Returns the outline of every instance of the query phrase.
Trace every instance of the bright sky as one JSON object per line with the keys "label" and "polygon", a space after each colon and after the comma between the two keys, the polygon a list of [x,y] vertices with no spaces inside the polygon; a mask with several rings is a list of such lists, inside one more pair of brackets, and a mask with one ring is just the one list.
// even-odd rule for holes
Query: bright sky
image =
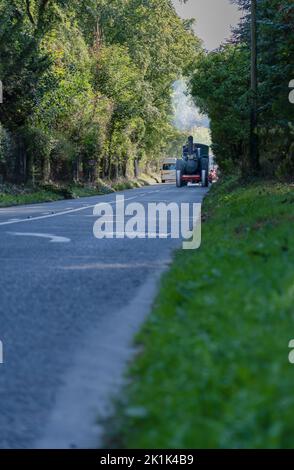
{"label": "bright sky", "polygon": [[180,16],[184,18],[196,18],[195,32],[203,40],[205,48],[211,50],[216,48],[226,39],[230,36],[230,28],[237,25],[240,18],[240,13],[235,5],[231,5],[230,0],[190,0],[185,4],[181,4],[179,0],[173,0],[176,8]]}

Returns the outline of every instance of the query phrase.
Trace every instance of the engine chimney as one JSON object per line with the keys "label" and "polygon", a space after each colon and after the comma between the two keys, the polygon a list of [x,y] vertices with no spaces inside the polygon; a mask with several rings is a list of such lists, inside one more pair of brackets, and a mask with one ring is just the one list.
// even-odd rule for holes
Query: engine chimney
{"label": "engine chimney", "polygon": [[188,153],[190,157],[191,155],[192,157],[194,148],[193,141],[193,136],[189,136],[188,141]]}

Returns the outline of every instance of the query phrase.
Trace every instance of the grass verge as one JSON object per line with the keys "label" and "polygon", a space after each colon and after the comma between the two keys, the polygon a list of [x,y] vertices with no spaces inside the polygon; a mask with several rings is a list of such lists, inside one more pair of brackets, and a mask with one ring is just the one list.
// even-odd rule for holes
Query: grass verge
{"label": "grass verge", "polygon": [[128,386],[123,401],[117,408],[117,413],[110,422],[107,434],[107,445],[129,448],[294,448],[294,366],[288,362],[289,342],[294,336],[294,231],[294,186],[265,182],[242,185],[234,179],[216,185],[205,200],[203,211],[203,240],[201,248],[195,252],[183,251],[176,253],[171,270],[163,277],[160,291],[150,318],[136,339],[142,350],[130,368]]}
{"label": "grass verge", "polygon": [[66,185],[64,186],[51,183],[33,187],[28,186],[4,185],[0,185],[0,208],[9,206],[56,201],[56,200],[71,199],[101,195],[113,192],[129,189],[139,188],[147,185],[154,184],[158,181],[155,176],[143,175],[137,179],[122,179],[115,181],[106,181],[98,180],[96,185],[86,185],[80,184]]}
{"label": "grass verge", "polygon": [[5,190],[0,191],[0,207],[6,207],[18,205],[37,203],[48,202],[63,199],[57,192],[42,189],[36,190],[25,189],[21,188],[21,189],[10,191]]}

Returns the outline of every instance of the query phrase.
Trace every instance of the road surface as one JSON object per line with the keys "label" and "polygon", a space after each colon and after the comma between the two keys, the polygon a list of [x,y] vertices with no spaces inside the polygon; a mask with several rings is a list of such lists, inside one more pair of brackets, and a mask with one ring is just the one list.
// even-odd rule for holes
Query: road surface
{"label": "road surface", "polygon": [[181,240],[163,239],[110,239],[98,240],[93,237],[93,225],[97,217],[93,216],[93,207],[98,203],[115,201],[116,194],[125,195],[126,202],[139,202],[145,205],[151,202],[201,202],[206,190],[194,187],[177,189],[172,185],[157,185],[98,197],[0,209],[0,319],[0,339],[3,345],[4,361],[0,366],[0,448],[62,447],[95,445],[97,413],[107,407],[110,392],[120,384],[123,368],[130,355],[129,341],[147,314],[158,283],[158,276],[170,261],[172,251],[181,244]]}

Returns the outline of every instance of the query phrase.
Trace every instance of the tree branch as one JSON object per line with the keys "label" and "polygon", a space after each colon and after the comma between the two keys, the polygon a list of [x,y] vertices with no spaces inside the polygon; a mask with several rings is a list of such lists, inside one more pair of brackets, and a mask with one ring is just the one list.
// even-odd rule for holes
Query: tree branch
{"label": "tree branch", "polygon": [[30,21],[34,26],[35,24],[35,22],[30,9],[30,0],[26,0],[26,9],[28,17]]}

